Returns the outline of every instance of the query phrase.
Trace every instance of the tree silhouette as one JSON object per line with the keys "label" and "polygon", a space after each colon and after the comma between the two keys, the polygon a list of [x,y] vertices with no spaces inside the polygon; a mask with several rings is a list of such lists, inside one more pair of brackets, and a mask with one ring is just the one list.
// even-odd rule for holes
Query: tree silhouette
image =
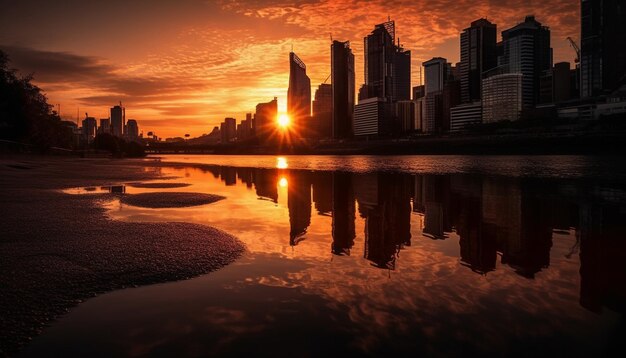
{"label": "tree silhouette", "polygon": [[16,70],[9,68],[9,57],[0,49],[0,139],[10,140],[33,145],[44,151],[51,147],[57,147],[70,148],[72,144],[72,129],[62,122],[58,114],[52,110],[52,106],[47,103],[47,99],[40,88],[31,83],[32,75],[18,77]]}

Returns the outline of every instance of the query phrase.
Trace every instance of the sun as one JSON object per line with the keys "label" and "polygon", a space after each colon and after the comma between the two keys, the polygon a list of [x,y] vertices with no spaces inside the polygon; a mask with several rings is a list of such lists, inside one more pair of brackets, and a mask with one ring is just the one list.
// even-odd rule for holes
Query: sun
{"label": "sun", "polygon": [[289,127],[291,121],[289,116],[286,114],[280,114],[279,116],[278,114],[277,121],[278,125],[281,129],[285,129],[288,127]]}

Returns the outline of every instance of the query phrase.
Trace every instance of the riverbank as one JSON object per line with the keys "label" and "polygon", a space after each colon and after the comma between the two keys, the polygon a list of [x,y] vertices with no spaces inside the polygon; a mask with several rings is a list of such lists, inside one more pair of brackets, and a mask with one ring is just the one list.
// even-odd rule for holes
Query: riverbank
{"label": "riverbank", "polygon": [[242,143],[234,143],[226,145],[205,145],[192,142],[172,143],[154,143],[145,148],[147,154],[223,154],[246,155],[276,155],[283,154],[306,155],[614,155],[617,149],[626,139],[626,130],[620,126],[613,130],[604,129],[595,131],[559,131],[511,132],[430,136],[421,136],[399,139],[359,139],[336,141],[324,141],[313,144],[284,144],[280,146],[266,146]]}
{"label": "riverbank", "polygon": [[127,287],[184,279],[216,270],[234,261],[244,250],[243,245],[231,235],[207,226],[184,223],[134,223],[113,221],[107,218],[99,201],[111,199],[111,194],[70,195],[63,193],[59,189],[80,186],[99,186],[164,178],[156,169],[152,170],[140,161],[99,159],[83,160],[68,158],[18,156],[12,159],[0,158],[0,202],[1,206],[0,225],[3,229],[0,238],[0,308],[3,313],[0,319],[0,356],[14,354],[49,322],[84,300],[104,292]]}

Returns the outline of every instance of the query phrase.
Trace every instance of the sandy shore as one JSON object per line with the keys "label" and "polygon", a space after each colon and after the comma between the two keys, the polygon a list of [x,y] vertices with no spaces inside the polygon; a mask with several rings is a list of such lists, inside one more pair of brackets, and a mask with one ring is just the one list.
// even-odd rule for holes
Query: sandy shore
{"label": "sandy shore", "polygon": [[18,157],[14,158],[0,158],[0,223],[0,290],[0,356],[15,353],[49,322],[80,302],[100,293],[125,287],[183,279],[216,270],[234,261],[244,250],[243,245],[235,238],[212,227],[183,223],[128,223],[109,220],[98,202],[113,194],[69,195],[57,190],[69,187],[110,185],[116,183],[163,179],[158,169],[152,169],[141,161],[96,159]]}

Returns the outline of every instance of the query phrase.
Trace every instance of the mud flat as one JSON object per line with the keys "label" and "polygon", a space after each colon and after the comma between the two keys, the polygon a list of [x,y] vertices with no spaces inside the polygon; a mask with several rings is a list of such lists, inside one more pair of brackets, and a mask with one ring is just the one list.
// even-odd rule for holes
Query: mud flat
{"label": "mud flat", "polygon": [[175,208],[206,205],[226,198],[222,196],[202,193],[186,192],[149,192],[151,193],[146,193],[123,195],[120,199],[122,203],[129,205],[147,208]]}
{"label": "mud flat", "polygon": [[84,300],[104,292],[127,287],[184,279],[216,270],[234,261],[244,250],[244,246],[235,237],[211,227],[185,223],[134,223],[113,221],[107,218],[99,201],[110,199],[115,194],[71,195],[62,193],[59,189],[90,185],[97,186],[123,182],[163,179],[159,171],[140,161],[97,159],[86,160],[30,157],[0,158],[0,248],[0,311],[0,356],[14,354],[49,322]]}

